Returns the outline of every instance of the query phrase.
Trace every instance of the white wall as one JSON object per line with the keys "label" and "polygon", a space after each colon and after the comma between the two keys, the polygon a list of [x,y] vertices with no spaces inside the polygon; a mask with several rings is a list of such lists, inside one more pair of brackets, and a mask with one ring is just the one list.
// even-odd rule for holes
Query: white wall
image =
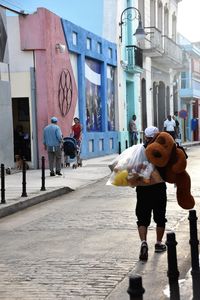
{"label": "white wall", "polygon": [[34,67],[34,64],[33,51],[21,51],[20,38],[19,24],[19,20],[18,16],[9,16],[7,18],[8,36],[9,52],[10,72],[30,72],[30,67]]}
{"label": "white wall", "polygon": [[[77,59],[77,55],[73,53],[70,53],[70,60],[72,67],[75,80],[77,88],[78,88],[78,72],[77,68],[78,64]],[[79,117],[79,102],[77,98],[77,103],[75,111],[74,117]],[[77,96],[78,98],[78,95]]]}

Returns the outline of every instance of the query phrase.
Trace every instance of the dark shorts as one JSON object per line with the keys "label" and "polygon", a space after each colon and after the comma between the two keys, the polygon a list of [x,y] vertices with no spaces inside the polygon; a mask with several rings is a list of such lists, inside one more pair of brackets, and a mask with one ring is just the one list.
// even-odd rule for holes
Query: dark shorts
{"label": "dark shorts", "polygon": [[165,218],[166,210],[167,197],[166,190],[166,184],[163,182],[154,185],[146,186],[140,186],[136,187],[137,199],[136,209],[137,223],[138,226],[143,226],[147,227],[150,225],[151,221],[151,215],[153,212],[153,218],[158,227],[165,227],[165,223],[167,222],[166,216]]}
{"label": "dark shorts", "polygon": [[165,131],[168,133],[173,137],[174,140],[176,136],[176,135],[175,131]]}

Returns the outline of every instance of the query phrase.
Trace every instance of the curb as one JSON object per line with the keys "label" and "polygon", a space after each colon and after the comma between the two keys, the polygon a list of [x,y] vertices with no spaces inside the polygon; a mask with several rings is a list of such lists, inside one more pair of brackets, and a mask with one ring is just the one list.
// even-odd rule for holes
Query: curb
{"label": "curb", "polygon": [[74,190],[68,187],[63,187],[52,191],[46,192],[41,192],[41,194],[36,196],[31,196],[22,200],[18,201],[17,203],[9,204],[0,204],[1,205],[5,205],[4,207],[0,207],[0,218],[2,218],[15,213],[22,210],[35,205],[42,202],[47,201],[53,198],[72,192]]}

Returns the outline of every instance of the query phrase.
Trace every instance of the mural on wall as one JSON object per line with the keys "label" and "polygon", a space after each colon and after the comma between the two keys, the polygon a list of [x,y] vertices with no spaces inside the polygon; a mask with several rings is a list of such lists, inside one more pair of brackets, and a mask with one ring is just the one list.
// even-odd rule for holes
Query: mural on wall
{"label": "mural on wall", "polygon": [[111,131],[115,130],[115,100],[114,102],[115,97],[114,80],[114,68],[110,66],[107,66],[107,112],[108,126],[108,130]]}
{"label": "mural on wall", "polygon": [[72,101],[73,92],[72,79],[70,72],[68,69],[63,69],[60,75],[58,93],[58,100],[59,104],[60,112],[63,117],[65,117],[69,111],[71,107]]}
{"label": "mural on wall", "polygon": [[93,60],[87,59],[86,58],[85,67],[85,72],[86,92],[85,90],[86,96],[86,127],[88,132],[97,131],[102,131],[102,120],[101,118],[102,114],[101,109],[102,111],[101,100],[101,64],[98,62]]}

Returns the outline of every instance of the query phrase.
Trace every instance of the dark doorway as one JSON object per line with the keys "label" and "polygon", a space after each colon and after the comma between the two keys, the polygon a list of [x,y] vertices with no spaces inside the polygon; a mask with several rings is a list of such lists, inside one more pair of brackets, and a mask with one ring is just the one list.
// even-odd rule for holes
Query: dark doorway
{"label": "dark doorway", "polygon": [[27,161],[31,161],[31,154],[30,133],[30,119],[29,102],[29,98],[12,98],[12,104],[13,120],[14,142],[14,157],[19,154],[22,158],[24,157]]}

